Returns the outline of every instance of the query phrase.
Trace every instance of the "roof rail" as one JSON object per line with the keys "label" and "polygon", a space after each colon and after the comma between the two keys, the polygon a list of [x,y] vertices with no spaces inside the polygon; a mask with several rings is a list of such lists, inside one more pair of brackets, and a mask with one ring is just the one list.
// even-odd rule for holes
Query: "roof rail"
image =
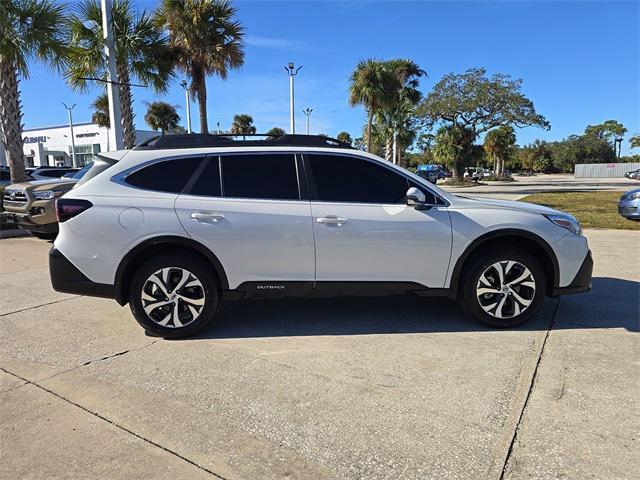
{"label": "roof rail", "polygon": [[135,146],[135,150],[147,150],[212,147],[244,147],[248,146],[273,147],[281,146],[290,147],[329,147],[354,149],[351,145],[333,138],[317,135],[309,135],[287,134],[278,136],[254,134],[250,135],[234,134],[193,134],[166,134],[157,136],[147,140]]}

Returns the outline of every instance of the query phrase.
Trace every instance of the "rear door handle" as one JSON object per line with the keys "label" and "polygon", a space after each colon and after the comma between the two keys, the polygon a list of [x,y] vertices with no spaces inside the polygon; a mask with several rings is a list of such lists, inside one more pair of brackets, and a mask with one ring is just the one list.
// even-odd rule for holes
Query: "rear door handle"
{"label": "rear door handle", "polygon": [[329,225],[341,226],[347,223],[348,223],[348,219],[341,217],[330,215],[326,216],[317,218],[316,221],[318,223]]}
{"label": "rear door handle", "polygon": [[193,212],[190,214],[190,218],[199,222],[204,223],[218,223],[225,218],[223,214],[208,212]]}

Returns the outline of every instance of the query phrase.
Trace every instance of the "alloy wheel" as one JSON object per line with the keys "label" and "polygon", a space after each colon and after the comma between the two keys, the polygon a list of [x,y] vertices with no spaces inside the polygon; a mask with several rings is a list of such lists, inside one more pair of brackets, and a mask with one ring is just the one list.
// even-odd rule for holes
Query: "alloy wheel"
{"label": "alloy wheel", "polygon": [[476,288],[476,295],[481,308],[488,314],[499,319],[513,318],[520,315],[529,308],[535,298],[536,284],[533,274],[526,266],[519,262],[511,260],[506,260],[494,263],[485,269],[479,278]]}
{"label": "alloy wheel", "polygon": [[151,320],[161,326],[171,328],[178,328],[186,326],[196,320],[203,311],[206,297],[203,285],[193,273],[180,267],[165,267],[155,272],[147,278],[143,286],[141,294],[142,305],[145,313]]}

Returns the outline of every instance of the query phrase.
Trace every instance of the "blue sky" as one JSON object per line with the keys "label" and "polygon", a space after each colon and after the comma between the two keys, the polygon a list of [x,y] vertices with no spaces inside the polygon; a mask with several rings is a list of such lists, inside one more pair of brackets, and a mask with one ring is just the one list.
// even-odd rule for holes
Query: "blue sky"
{"label": "blue sky", "polygon": [[[518,130],[518,142],[523,145],[537,138],[552,140],[583,132],[585,125],[616,118],[629,129],[629,134],[640,131],[640,2],[636,1],[464,1],[308,1],[236,0],[239,18],[246,30],[246,58],[244,67],[230,76],[226,82],[212,77],[207,81],[209,126],[214,129],[218,121],[225,130],[236,113],[247,113],[253,116],[259,132],[276,126],[288,129],[288,80],[283,66],[292,61],[303,67],[296,79],[296,128],[299,134],[304,131],[303,107],[312,107],[311,132],[335,135],[344,129],[359,137],[365,116],[363,108],[350,108],[347,101],[348,78],[356,62],[367,57],[386,59],[401,57],[411,58],[429,73],[420,86],[426,94],[445,73],[463,71],[471,67],[484,66],[491,73],[504,73],[523,80],[523,91],[551,123],[551,131],[531,128]],[[78,122],[91,120],[90,104],[99,92],[98,87],[88,94],[79,94],[69,89],[62,79],[39,65],[33,65],[30,78],[21,83],[25,128],[66,123],[66,112],[60,102],[77,103],[73,118]],[[180,106],[178,113],[185,118],[184,95],[178,75],[167,94],[159,96],[144,88],[134,89],[137,128],[144,128],[145,101],[160,99]],[[154,0],[138,0],[139,9],[153,9],[159,3]],[[197,107],[192,104],[192,122],[197,127]],[[622,154],[630,152],[626,140]]]}

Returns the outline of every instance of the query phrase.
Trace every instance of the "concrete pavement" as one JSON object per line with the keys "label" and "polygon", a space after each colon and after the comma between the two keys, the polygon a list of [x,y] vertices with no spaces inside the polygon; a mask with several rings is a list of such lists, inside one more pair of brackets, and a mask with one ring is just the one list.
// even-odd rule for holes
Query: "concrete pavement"
{"label": "concrete pavement", "polygon": [[445,300],[402,297],[379,299],[326,299],[248,302],[225,305],[220,322],[193,340],[167,341],[146,337],[127,310],[112,301],[54,293],[49,286],[45,255],[51,244],[32,238],[0,240],[0,419],[0,478],[224,478],[228,479],[325,478],[636,478],[640,476],[638,339],[640,267],[637,255],[638,231],[588,231],[596,264],[593,292],[549,301],[534,321],[518,329],[501,331],[487,329],[465,318],[455,304]]}
{"label": "concrete pavement", "polygon": [[575,178],[569,174],[542,174],[530,177],[524,177],[514,176],[515,182],[486,182],[486,185],[480,185],[469,187],[450,187],[443,184],[438,185],[451,193],[472,196],[497,198],[511,200],[515,200],[534,193],[558,191],[627,190],[640,187],[640,182],[623,178]]}

